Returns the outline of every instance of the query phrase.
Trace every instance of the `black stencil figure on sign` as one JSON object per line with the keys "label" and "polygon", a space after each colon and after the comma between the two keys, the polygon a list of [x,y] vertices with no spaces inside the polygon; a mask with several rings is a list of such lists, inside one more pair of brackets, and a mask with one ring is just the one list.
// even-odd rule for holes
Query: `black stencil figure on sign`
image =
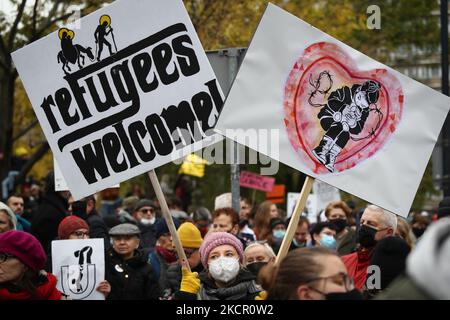
{"label": "black stencil figure on sign", "polygon": [[89,296],[95,288],[96,279],[95,270],[95,264],[92,264],[91,258],[93,253],[92,247],[88,246],[74,252],[74,255],[78,260],[77,264],[69,265],[61,267],[62,282],[61,283],[63,291],[75,299],[83,299]]}
{"label": "black stencil figure on sign", "polygon": [[112,46],[110,42],[106,38],[110,33],[114,44],[114,48],[117,53],[117,49],[114,37],[113,30],[111,26],[111,19],[109,15],[104,15],[100,17],[98,28],[97,26],[94,34],[98,52],[97,53],[97,61],[100,61],[101,54],[103,50],[103,46],[106,45],[108,48],[110,55],[113,55]]}
{"label": "black stencil figure on sign", "polygon": [[[378,100],[381,86],[378,82],[371,80],[366,81],[361,84],[354,84],[352,87],[344,86],[334,91],[329,95],[325,104],[316,104],[311,102],[313,97],[318,94],[326,95],[331,88],[333,82],[329,73],[325,71],[320,74],[318,79],[314,82],[310,80],[310,84],[316,89],[311,93],[309,101],[311,105],[315,107],[323,107],[318,114],[321,126],[326,131],[318,146],[312,150],[313,155],[331,172],[334,172],[335,163],[338,156],[351,138],[354,141],[370,138],[374,136],[380,125],[383,115],[381,111],[375,104]],[[366,121],[369,116],[370,112],[375,112],[378,116],[378,122],[366,137],[355,137],[363,131]],[[327,83],[325,91],[319,89],[323,86],[322,80]]]}
{"label": "black stencil figure on sign", "polygon": [[77,64],[80,69],[84,66],[85,60],[85,55],[87,55],[92,62],[94,58],[91,47],[84,48],[84,47],[78,44],[73,45],[73,40],[75,35],[74,31],[70,30],[66,28],[61,28],[58,32],[58,36],[61,42],[61,51],[57,55],[57,59],[58,63],[62,63],[62,69],[67,76],[71,70],[69,63],[73,64]]}

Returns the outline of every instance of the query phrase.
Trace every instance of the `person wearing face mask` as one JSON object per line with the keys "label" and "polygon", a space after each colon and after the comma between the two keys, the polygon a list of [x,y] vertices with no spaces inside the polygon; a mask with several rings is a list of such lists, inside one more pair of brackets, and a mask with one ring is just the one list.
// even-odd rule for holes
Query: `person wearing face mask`
{"label": "person wearing face mask", "polygon": [[417,213],[413,215],[412,224],[411,222],[412,227],[412,231],[417,240],[419,240],[431,222],[427,215],[425,216],[419,213]]}
{"label": "person wearing face mask", "polygon": [[252,300],[256,298],[262,290],[255,282],[255,276],[242,265],[244,257],[242,243],[234,235],[224,232],[214,232],[207,235],[200,249],[200,257],[205,271],[199,274],[195,272],[190,272],[185,268],[181,269],[183,274],[180,290],[176,295],[177,299],[223,300]]}
{"label": "person wearing face mask", "polygon": [[343,256],[341,258],[347,268],[349,275],[354,282],[357,289],[362,290],[365,284],[367,276],[367,269],[369,265],[373,250],[378,241],[389,236],[394,236],[397,228],[397,218],[394,214],[379,207],[374,205],[368,205],[361,216],[357,239],[359,246],[358,250],[351,254]]}
{"label": "person wearing face mask", "polygon": [[325,210],[325,214],[327,221],[334,225],[336,232],[337,249],[337,253],[341,256],[346,255],[351,253],[355,250],[356,246],[356,232],[354,228],[349,226],[353,220],[351,216],[351,210],[345,202],[341,201],[335,201],[330,203]]}
{"label": "person wearing face mask", "polygon": [[157,240],[155,233],[155,223],[156,219],[155,214],[155,206],[153,202],[147,199],[142,199],[137,202],[134,209],[132,214],[133,218],[137,221],[137,224],[141,232],[141,237],[140,248],[145,250],[150,251],[154,248]]}
{"label": "person wearing face mask", "polygon": [[[309,230],[310,228],[310,224],[309,220],[305,217],[300,217],[294,236],[293,240],[290,246],[289,250],[292,250],[300,248],[306,247],[310,238],[310,234]],[[286,221],[286,225],[289,225],[290,220]]]}
{"label": "person wearing face mask", "polygon": [[328,249],[320,247],[303,248],[290,251],[278,266],[274,265],[268,265],[261,270],[260,277],[263,281],[263,287],[268,289],[268,295],[266,300],[361,300],[362,296],[360,292],[354,288],[351,278],[349,277],[345,266],[337,255]]}
{"label": "person wearing face mask", "polygon": [[270,226],[271,234],[267,237],[267,241],[270,246],[271,246],[275,253],[278,253],[280,247],[283,239],[286,233],[286,227],[285,223],[282,219],[278,218],[274,218],[270,220]]}
{"label": "person wearing face mask", "polygon": [[157,299],[161,296],[161,292],[159,284],[152,267],[147,261],[147,258],[140,249],[138,250],[140,238],[140,229],[134,224],[125,223],[113,227],[109,232],[112,244],[112,248],[107,251],[105,258],[105,278],[111,286],[111,290],[106,300],[144,300]]}
{"label": "person wearing face mask", "polygon": [[337,243],[335,238],[336,234],[335,225],[328,222],[319,222],[312,227],[311,234],[311,242],[313,246],[327,248],[331,250],[336,252],[337,247]]}
{"label": "person wearing face mask", "polygon": [[274,251],[267,243],[253,242],[247,246],[244,252],[244,263],[245,267],[257,277],[257,283],[259,283],[258,275],[261,269],[269,263],[273,263],[275,261],[276,255]]}

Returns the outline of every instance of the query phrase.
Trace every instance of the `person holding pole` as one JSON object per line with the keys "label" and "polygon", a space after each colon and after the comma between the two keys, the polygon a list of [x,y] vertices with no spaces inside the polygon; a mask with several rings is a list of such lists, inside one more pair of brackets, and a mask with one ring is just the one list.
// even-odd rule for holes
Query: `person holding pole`
{"label": "person holding pole", "polygon": [[200,257],[205,271],[199,274],[196,272],[190,272],[187,268],[183,267],[182,272],[182,279],[180,289],[175,295],[175,299],[186,300],[253,300],[257,298],[263,289],[255,283],[255,275],[243,267],[244,253],[241,241],[232,234],[224,232],[214,232],[207,235],[200,248]]}
{"label": "person holding pole", "polygon": [[[170,231],[168,227],[167,221],[164,219],[158,219],[155,225],[155,235],[157,239],[155,250],[151,252],[148,256],[148,260],[154,269],[155,275],[158,280],[162,289],[165,285],[167,275],[166,275],[169,266],[176,264],[178,257],[173,244],[173,238]],[[173,220],[176,230],[179,226],[180,225],[178,220],[174,218]]]}

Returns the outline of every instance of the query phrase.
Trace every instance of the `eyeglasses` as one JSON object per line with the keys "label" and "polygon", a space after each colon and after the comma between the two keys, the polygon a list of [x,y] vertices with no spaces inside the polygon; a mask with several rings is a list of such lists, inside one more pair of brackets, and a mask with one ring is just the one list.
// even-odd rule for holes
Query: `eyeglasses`
{"label": "eyeglasses", "polygon": [[0,264],[6,262],[7,259],[14,256],[11,255],[6,253],[0,253]]}
{"label": "eyeglasses", "polygon": [[145,214],[145,213],[150,212],[148,213],[153,213],[154,211],[154,209],[152,208],[148,209],[140,209],[139,211]]}
{"label": "eyeglasses", "polygon": [[89,233],[87,232],[80,231],[76,231],[71,234],[74,235],[78,238],[88,237],[89,235]]}
{"label": "eyeglasses", "polygon": [[[326,285],[326,281],[331,280],[336,284],[345,286],[346,291],[350,291],[354,289],[354,285],[353,280],[349,278],[348,274],[341,272],[340,273],[327,277],[321,277],[313,278],[305,283],[309,283],[320,280],[324,280],[324,286]],[[319,293],[323,293],[317,290]]]}

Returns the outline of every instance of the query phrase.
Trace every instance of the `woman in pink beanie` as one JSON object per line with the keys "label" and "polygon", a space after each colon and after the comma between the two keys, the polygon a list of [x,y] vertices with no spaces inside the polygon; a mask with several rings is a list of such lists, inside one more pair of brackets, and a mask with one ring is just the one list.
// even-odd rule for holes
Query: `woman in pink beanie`
{"label": "woman in pink beanie", "polygon": [[199,250],[202,263],[206,270],[202,273],[190,272],[184,267],[182,271],[183,275],[181,284],[180,291],[175,294],[175,299],[224,300],[254,300],[262,290],[256,283],[254,275],[243,267],[243,246],[240,240],[232,234],[224,232],[213,232],[206,236]]}
{"label": "woman in pink beanie", "polygon": [[33,236],[27,232],[13,230],[0,234],[0,300],[59,300],[63,297],[56,287],[57,280],[53,274],[43,271],[46,259],[45,253],[39,241]]}

